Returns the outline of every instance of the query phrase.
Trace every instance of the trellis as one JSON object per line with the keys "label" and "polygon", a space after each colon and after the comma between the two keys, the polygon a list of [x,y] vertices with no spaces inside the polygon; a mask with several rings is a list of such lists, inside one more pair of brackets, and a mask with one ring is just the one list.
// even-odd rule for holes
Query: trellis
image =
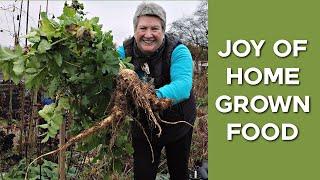
{"label": "trellis", "polygon": [[[43,119],[39,116],[37,112],[44,106],[41,101],[43,98],[40,92],[31,92],[27,90],[22,82],[17,85],[10,81],[6,81],[0,80],[0,131],[6,132],[6,135],[15,134],[14,143],[18,151],[15,152],[14,157],[15,157],[17,162],[22,159],[25,159],[26,164],[30,163],[34,158],[39,156],[43,154],[44,148],[48,148],[49,150],[56,149],[60,139],[60,143],[64,144],[64,138],[54,139],[50,139],[45,145],[40,143],[42,139],[41,134],[41,128],[38,127],[38,125],[43,123]],[[3,167],[4,163],[0,164],[0,173],[8,170]],[[0,155],[0,161],[2,161],[11,157],[5,157],[5,155]],[[60,157],[59,162],[62,161],[65,165],[65,155]],[[66,138],[65,134],[59,135]],[[62,128],[66,128],[65,122]],[[52,156],[52,159],[56,160],[56,157]],[[63,130],[62,133],[66,133]],[[41,165],[40,167],[40,173],[41,171]],[[64,167],[59,167],[64,169]]]}

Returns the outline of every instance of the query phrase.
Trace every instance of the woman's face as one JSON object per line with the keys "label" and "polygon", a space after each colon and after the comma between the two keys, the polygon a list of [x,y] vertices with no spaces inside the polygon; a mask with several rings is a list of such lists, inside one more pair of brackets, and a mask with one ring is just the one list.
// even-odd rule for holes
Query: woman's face
{"label": "woman's face", "polygon": [[153,16],[139,16],[137,26],[134,34],[135,40],[139,49],[144,53],[147,54],[151,54],[157,50],[161,45],[163,41],[164,37],[164,33],[161,25],[161,21],[160,18]]}

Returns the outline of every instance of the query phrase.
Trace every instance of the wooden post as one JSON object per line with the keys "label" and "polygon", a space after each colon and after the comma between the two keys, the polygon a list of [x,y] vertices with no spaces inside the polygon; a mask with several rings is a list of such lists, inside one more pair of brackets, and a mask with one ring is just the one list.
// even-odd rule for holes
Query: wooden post
{"label": "wooden post", "polygon": [[21,155],[23,152],[23,148],[22,144],[23,140],[23,136],[25,123],[25,117],[24,119],[25,113],[25,88],[23,83],[20,83],[19,86],[20,86],[19,89],[20,90],[19,95],[21,99],[20,100],[20,105],[21,103],[20,110],[20,135],[19,139],[20,149],[19,151]]}
{"label": "wooden post", "polygon": [[13,114],[13,91],[14,85],[12,80],[11,79],[10,77],[9,84],[9,105],[8,118],[8,122],[7,133],[9,133],[9,130],[12,130],[12,126]]}
{"label": "wooden post", "polygon": [[[28,140],[26,145],[28,150],[27,151],[28,156],[31,158],[33,154],[33,151],[32,151],[36,146],[37,132],[36,121],[38,114],[38,103],[37,105],[38,99],[38,89],[36,89],[33,91],[32,98],[32,109],[31,116],[29,122],[28,136]],[[28,158],[27,161],[28,163]]]}
{"label": "wooden post", "polygon": [[[61,150],[59,153],[59,170],[58,175],[59,173],[59,178],[60,180],[64,180],[66,179],[65,166],[65,162],[66,158],[65,154],[65,150]],[[59,147],[63,146],[65,144],[66,130],[66,124],[64,119],[63,122],[60,127],[60,136],[59,145],[60,143]]]}

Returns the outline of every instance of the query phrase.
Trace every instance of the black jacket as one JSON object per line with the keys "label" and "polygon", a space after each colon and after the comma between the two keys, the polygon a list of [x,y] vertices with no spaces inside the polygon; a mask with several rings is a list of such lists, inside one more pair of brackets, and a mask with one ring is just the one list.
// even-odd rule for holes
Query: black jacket
{"label": "black jacket", "polygon": [[[167,34],[166,33],[165,38],[163,45],[159,48],[157,52],[152,55],[148,57],[144,56],[138,49],[135,44],[134,36],[128,40],[123,43],[126,55],[126,57],[132,57],[131,62],[135,67],[135,71],[141,74],[142,70],[142,64],[147,63],[149,67],[150,73],[147,77],[152,78],[156,89],[170,83],[170,75],[171,55],[173,51],[181,42],[171,35]],[[183,136],[190,130],[191,126],[184,123],[179,123],[174,125],[170,124],[162,123],[160,124],[162,128],[162,134],[159,139],[155,135],[159,131],[153,128],[148,122],[150,122],[145,115],[142,109],[139,113],[139,120],[144,127],[148,135],[152,141],[156,141],[161,143],[165,143],[176,140]],[[192,90],[188,99],[176,104],[165,110],[159,113],[161,119],[172,122],[179,121],[186,121],[193,125],[196,117],[195,99]],[[133,123],[133,136],[139,136],[145,138],[140,128],[136,123]]]}

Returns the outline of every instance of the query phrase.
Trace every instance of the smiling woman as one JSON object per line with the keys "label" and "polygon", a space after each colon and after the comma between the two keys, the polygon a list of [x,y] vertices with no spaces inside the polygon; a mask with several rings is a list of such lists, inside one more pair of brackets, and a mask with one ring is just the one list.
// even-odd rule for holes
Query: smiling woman
{"label": "smiling woman", "polygon": [[165,32],[166,26],[166,12],[160,5],[153,3],[141,3],[137,8],[133,18],[134,36],[124,41],[123,46],[117,48],[121,58],[131,57],[131,62],[134,66],[135,70],[142,80],[154,85],[156,89],[154,93],[159,98],[167,98],[173,100],[173,105],[159,113],[160,118],[166,123],[159,124],[163,130],[161,134],[148,122],[148,117],[144,109],[137,110],[137,121],[132,122],[132,143],[134,151],[134,179],[141,180],[145,179],[154,180],[156,176],[162,149],[166,149],[166,155],[170,179],[188,179],[189,174],[188,165],[193,130],[192,125],[194,124],[196,115],[195,101],[192,89],[192,76],[193,72],[192,57],[188,48],[178,38],[171,34]]}
{"label": "smiling woman", "polygon": [[147,54],[151,54],[155,52],[160,47],[163,42],[164,36],[164,30],[161,25],[161,21],[159,18],[150,16],[141,16],[143,17],[139,17],[139,20],[135,29],[134,37],[135,37],[137,44],[138,48],[144,53]]}

